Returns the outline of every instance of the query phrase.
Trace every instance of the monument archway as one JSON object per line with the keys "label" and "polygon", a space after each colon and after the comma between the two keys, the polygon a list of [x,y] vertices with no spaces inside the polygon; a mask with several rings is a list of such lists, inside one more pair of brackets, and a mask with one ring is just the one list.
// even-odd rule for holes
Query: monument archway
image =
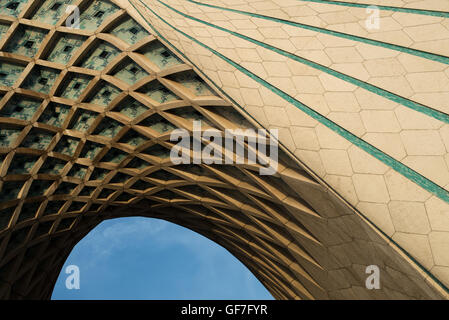
{"label": "monument archway", "polygon": [[[257,163],[230,164],[174,164],[169,155],[175,144],[169,137],[174,129],[181,128],[193,135],[195,121],[202,121],[202,132],[211,128],[225,137],[225,129],[257,129],[261,126],[226,98],[215,85],[157,35],[151,33],[114,1],[74,1],[80,11],[79,29],[65,26],[74,11],[65,11],[70,1],[13,1],[0,4],[0,161],[0,297],[4,299],[49,299],[61,268],[74,245],[103,220],[119,217],[142,216],[163,219],[194,230],[224,247],[246,265],[276,299],[315,299],[358,298],[442,298],[446,295],[437,281],[427,275],[419,265],[303,163],[280,144],[277,171],[272,175],[259,175],[263,166]],[[377,265],[382,273],[382,286],[378,291],[365,288],[366,266]],[[239,144],[248,152],[254,147],[245,140]],[[216,141],[201,139],[199,143],[205,146]]]}

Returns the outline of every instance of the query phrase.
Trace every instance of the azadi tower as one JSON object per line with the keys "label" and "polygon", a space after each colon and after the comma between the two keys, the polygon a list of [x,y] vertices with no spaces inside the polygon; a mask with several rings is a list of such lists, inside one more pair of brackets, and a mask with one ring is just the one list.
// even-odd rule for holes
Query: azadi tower
{"label": "azadi tower", "polygon": [[[219,244],[240,260],[277,299],[449,299],[449,0],[91,0],[2,0],[0,4],[0,297],[4,299],[48,299],[67,256],[80,239],[102,221],[118,217],[143,216],[167,220],[195,231]],[[175,143],[170,138],[172,131],[179,128],[192,132],[195,121],[202,121],[202,129],[278,129],[279,161],[275,175],[260,175],[261,163],[225,164],[174,164],[169,155]],[[379,287],[366,286],[369,268],[378,276]],[[239,145],[248,150],[252,147],[246,140]],[[215,142],[200,140],[204,146]]]}

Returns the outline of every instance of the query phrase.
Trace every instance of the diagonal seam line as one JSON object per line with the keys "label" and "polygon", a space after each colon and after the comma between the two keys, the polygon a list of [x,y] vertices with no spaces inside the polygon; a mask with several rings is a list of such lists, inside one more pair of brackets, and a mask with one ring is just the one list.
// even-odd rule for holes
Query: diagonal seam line
{"label": "diagonal seam line", "polygon": [[319,70],[345,81],[369,91],[384,98],[386,98],[392,101],[436,119],[449,124],[449,115],[433,108],[424,105],[398,95],[358,79],[312,61],[286,51],[242,34],[238,33],[191,16],[184,13],[159,0],[156,0],[171,10],[187,18],[228,33],[245,40],[253,43],[291,59]]}
{"label": "diagonal seam line", "polygon": [[340,1],[326,0],[297,0],[304,2],[312,2],[333,5],[337,5],[344,6],[361,8],[376,7],[381,10],[408,13],[424,15],[433,16],[438,17],[449,18],[449,12],[434,10],[428,10],[422,9],[401,7],[389,6],[373,4],[357,3]]}
{"label": "diagonal seam line", "polygon": [[449,57],[424,51],[384,42],[336,31],[296,22],[255,13],[234,9],[222,7],[205,3],[198,2],[193,0],[185,0],[187,1],[202,6],[219,9],[253,17],[276,22],[317,32],[364,43],[406,53],[445,64],[449,64]]}
{"label": "diagonal seam line", "polygon": [[[353,209],[357,212],[373,226],[377,230],[383,235],[420,268],[432,279],[439,285],[444,289],[444,291],[449,293],[449,288],[444,284],[435,276],[429,271],[414,257],[387,234],[382,230],[367,217],[356,209]],[[154,14],[158,18],[163,22],[169,26],[174,30],[202,46],[209,49],[214,54],[214,49],[208,47],[192,37],[180,30],[170,24],[161,17],[143,2],[139,0],[139,2]],[[148,24],[161,38],[170,43],[142,14],[132,1],[130,1],[131,4],[138,13]],[[176,51],[185,57],[190,61],[190,59],[183,54],[177,47],[171,45]],[[228,59],[217,52],[218,56],[227,62]],[[228,96],[220,87],[219,89],[227,96]],[[208,79],[210,78],[203,73]],[[232,100],[233,101],[232,97],[228,97]],[[409,168],[409,170],[414,171]]]}

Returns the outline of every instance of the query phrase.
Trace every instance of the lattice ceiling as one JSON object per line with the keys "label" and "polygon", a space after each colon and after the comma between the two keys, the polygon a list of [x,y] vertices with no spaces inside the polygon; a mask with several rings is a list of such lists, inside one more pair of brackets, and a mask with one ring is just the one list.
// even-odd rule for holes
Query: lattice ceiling
{"label": "lattice ceiling", "polygon": [[[251,255],[258,264],[257,275],[266,286],[269,282],[274,296],[310,298],[322,291],[309,272],[322,268],[305,248],[321,245],[304,224],[321,218],[287,183],[320,187],[307,173],[282,154],[278,174],[270,177],[258,175],[259,165],[220,166],[216,165],[172,165],[168,156],[173,143],[169,141],[171,130],[183,127],[191,132],[193,120],[203,120],[203,129],[250,128],[254,126],[225,101],[184,62],[116,5],[108,1],[23,1],[2,1],[0,8],[0,277],[0,297],[49,297],[55,278],[31,277],[29,271],[43,270],[57,274],[68,253],[76,242],[94,226],[104,219],[118,216],[143,215],[163,218],[196,230],[229,248],[236,256]],[[80,29],[65,27],[67,4],[78,4],[81,12]],[[294,236],[303,239],[305,247],[291,246],[291,251],[281,249],[279,245],[291,243]],[[290,235],[280,231],[290,220],[296,222],[291,224]],[[301,257],[307,266],[300,266],[292,255]],[[296,263],[297,275],[286,269]],[[246,239],[236,232],[245,227]],[[285,273],[291,280],[285,284]]]}

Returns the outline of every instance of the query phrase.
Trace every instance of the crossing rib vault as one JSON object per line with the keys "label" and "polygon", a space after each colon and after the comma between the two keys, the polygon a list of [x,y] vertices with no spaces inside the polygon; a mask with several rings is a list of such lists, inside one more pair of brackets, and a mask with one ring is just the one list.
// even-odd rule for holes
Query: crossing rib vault
{"label": "crossing rib vault", "polygon": [[[1,1],[0,12],[0,297],[4,299],[48,299],[66,258],[76,243],[104,219],[139,216],[163,219],[194,230],[226,248],[246,265],[276,299],[447,299],[449,280],[449,172],[448,168],[449,4],[445,1],[369,1],[380,9],[380,30],[364,29],[368,3],[343,1],[283,1],[94,0]],[[274,176],[259,176],[260,165],[174,165],[170,160],[170,133],[178,127],[192,132],[194,120],[202,120],[203,129],[279,129],[279,169]],[[381,289],[369,291],[365,286],[366,266],[375,265],[380,269]],[[66,27],[66,19],[72,16],[69,4],[80,8],[79,28]]]}

